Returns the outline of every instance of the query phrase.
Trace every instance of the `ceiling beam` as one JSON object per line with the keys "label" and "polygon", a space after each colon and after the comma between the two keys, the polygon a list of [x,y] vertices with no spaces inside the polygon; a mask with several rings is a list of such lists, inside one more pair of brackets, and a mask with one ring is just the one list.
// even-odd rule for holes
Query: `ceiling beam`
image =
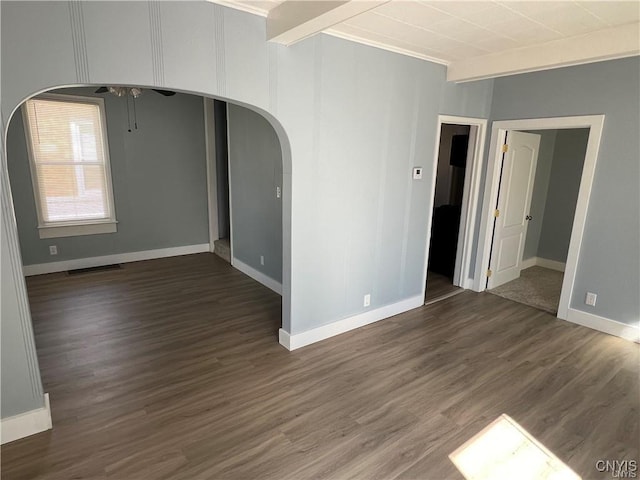
{"label": "ceiling beam", "polygon": [[462,82],[563,67],[640,55],[640,23],[633,23],[593,32],[586,34],[530,46],[480,56],[453,62],[447,67],[447,81]]}
{"label": "ceiling beam", "polygon": [[287,0],[270,11],[267,18],[267,39],[280,44],[291,45],[355,16],[384,4],[391,0]]}

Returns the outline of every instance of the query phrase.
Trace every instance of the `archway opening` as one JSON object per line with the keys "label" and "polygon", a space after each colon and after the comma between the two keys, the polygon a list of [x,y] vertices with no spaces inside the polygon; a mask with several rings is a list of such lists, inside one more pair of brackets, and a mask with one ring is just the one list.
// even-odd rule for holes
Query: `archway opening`
{"label": "archway opening", "polygon": [[[12,177],[9,193],[15,214],[8,219],[7,231],[17,233],[25,219],[29,228],[34,230],[32,243],[38,246],[38,255],[43,254],[47,257],[53,257],[53,261],[30,260],[22,263],[21,267],[62,262],[71,262],[71,268],[65,268],[64,272],[98,266],[106,266],[113,263],[126,263],[130,260],[140,260],[145,257],[133,255],[143,251],[173,249],[176,245],[168,245],[161,242],[167,232],[183,236],[187,226],[193,223],[193,218],[202,216],[210,206],[207,202],[207,182],[206,165],[202,163],[196,167],[196,162],[185,163],[186,153],[179,156],[176,152],[196,149],[186,141],[180,146],[176,146],[171,128],[177,127],[175,123],[168,125],[163,123],[160,116],[161,111],[168,102],[194,95],[195,92],[178,92],[176,96],[165,97],[149,90],[150,87],[141,86],[143,93],[136,101],[135,109],[131,98],[118,97],[108,93],[103,94],[103,101],[114,104],[114,115],[120,119],[120,145],[108,145],[110,157],[109,169],[115,174],[114,154],[118,150],[132,152],[119,166],[119,174],[125,173],[126,181],[122,183],[112,178],[112,185],[118,233],[106,233],[40,238],[38,226],[38,215],[34,191],[35,185],[31,178],[33,173],[30,161],[25,132],[25,123],[20,109],[15,110],[5,132],[5,162],[13,163],[15,147],[14,137],[22,135],[23,151],[23,160],[27,161],[21,165],[22,171],[27,174],[26,189],[16,186]],[[280,309],[280,299],[277,300],[278,325],[266,326],[260,330],[258,336],[254,336],[252,341],[268,338],[269,343],[277,339],[276,333],[279,327],[288,328],[290,254],[290,216],[291,208],[289,199],[290,185],[290,153],[286,136],[278,122],[269,115],[256,108],[234,103],[226,99],[214,99],[220,101],[226,101],[232,110],[251,118],[262,125],[265,129],[271,128],[272,141],[275,137],[279,151],[279,165],[273,168],[273,177],[279,175],[280,229],[280,251],[274,257],[279,258],[282,296],[282,309]],[[118,205],[119,199],[125,198],[129,201],[144,198],[150,199],[152,196],[156,200],[147,202],[148,206],[154,207],[159,216],[153,222],[146,216],[136,212],[125,220],[123,216],[127,208]],[[102,237],[102,248],[113,248],[116,244],[113,235],[123,234],[129,242],[134,242],[135,251],[112,251],[105,250],[95,253],[89,252],[86,240]],[[166,184],[157,181],[160,175],[167,177],[174,183],[185,176],[193,180],[201,180],[200,186],[187,192],[182,191],[180,197],[168,195]],[[176,116],[185,129],[193,127],[192,120],[185,121],[186,116],[180,116],[178,112],[198,109],[204,124],[204,105],[213,97],[200,95],[198,99],[190,101],[190,108],[181,103]],[[202,315],[202,311],[220,308],[226,316],[225,320],[234,316],[225,298],[214,299],[210,297],[201,299],[203,309],[199,315],[201,321],[207,317]],[[74,189],[84,180],[85,194],[95,183],[95,178],[87,172],[89,168],[65,165],[74,174]],[[53,94],[62,95],[71,93],[71,88],[76,96],[89,95],[103,85],[84,86],[55,88]],[[111,255],[124,255],[124,261],[109,262],[105,265],[83,265],[77,262],[88,258],[107,257]],[[86,131],[81,127],[75,144],[68,145],[70,154],[78,153],[78,148],[90,149]],[[181,269],[188,278],[190,269],[175,264],[172,258],[166,257],[162,267],[167,275]],[[151,141],[144,135],[155,124],[161,124],[164,137],[155,142]],[[102,321],[99,309],[92,310],[80,300],[77,305],[83,315]],[[158,219],[163,217],[179,220],[179,225],[166,229]],[[158,154],[173,153],[173,163],[165,164],[157,161]],[[24,215],[25,208],[18,207],[17,202],[25,199],[30,202],[31,213]],[[87,325],[77,331],[77,341],[85,341],[87,330],[91,326]],[[70,278],[79,285],[85,284],[81,276],[64,274],[66,278]],[[124,233],[125,224],[138,226],[138,233]],[[179,324],[180,302],[175,302],[174,321]],[[131,317],[133,326],[140,321],[139,312],[136,307]],[[201,243],[187,242],[186,247],[208,243],[210,238],[194,240]],[[141,246],[140,239],[146,233],[147,240],[152,240],[149,247]],[[145,144],[154,147],[152,152],[143,153],[141,149]],[[26,245],[21,237],[22,259],[26,258]],[[120,286],[116,296],[129,288],[128,284]],[[269,290],[262,288],[263,297],[274,296]],[[191,293],[194,297],[203,292],[194,287]],[[56,255],[51,255],[50,245],[58,247]],[[186,202],[177,207],[175,202],[186,197]],[[175,290],[185,289],[184,283],[175,285]],[[107,113],[107,136],[110,129],[108,124],[112,115]],[[274,259],[265,253],[265,264]],[[192,253],[187,250],[174,250],[174,253]],[[141,277],[137,277],[132,283],[142,283]],[[133,180],[139,181],[142,187],[135,187]],[[97,292],[105,286],[93,285]],[[261,265],[260,254],[257,257],[258,269]],[[201,197],[205,197],[204,203],[195,200]],[[99,274],[88,273],[95,279]],[[271,188],[274,199],[277,191]],[[37,313],[32,305],[35,320]],[[25,280],[16,278],[18,284]],[[246,176],[239,176],[241,180],[246,180]],[[51,94],[53,90],[48,90],[45,94]],[[209,231],[205,226],[205,237]],[[201,226],[196,229],[202,234]],[[18,225],[12,223],[15,217]],[[144,162],[135,163],[142,158]],[[202,146],[201,150],[205,150],[207,146]],[[162,195],[154,196],[159,191]],[[52,211],[57,207],[52,204]],[[30,292],[32,301],[35,297]],[[165,324],[165,329],[172,322]],[[29,98],[40,98],[36,95]],[[9,185],[8,177],[5,185]],[[242,299],[242,295],[238,295],[238,299]],[[61,202],[58,198],[58,208]],[[244,329],[250,326],[246,323]]]}

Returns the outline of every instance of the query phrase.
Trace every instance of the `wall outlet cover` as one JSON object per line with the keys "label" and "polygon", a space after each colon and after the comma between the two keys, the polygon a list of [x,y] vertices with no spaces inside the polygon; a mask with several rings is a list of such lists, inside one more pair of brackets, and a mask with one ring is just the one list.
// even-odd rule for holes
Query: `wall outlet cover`
{"label": "wall outlet cover", "polygon": [[371,300],[371,296],[370,294],[366,294],[364,297],[364,299],[363,306],[366,307],[370,306]]}

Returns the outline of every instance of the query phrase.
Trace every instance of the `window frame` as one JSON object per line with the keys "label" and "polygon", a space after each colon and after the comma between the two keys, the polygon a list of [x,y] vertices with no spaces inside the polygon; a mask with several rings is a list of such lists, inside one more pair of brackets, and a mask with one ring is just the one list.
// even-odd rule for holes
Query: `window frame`
{"label": "window frame", "polygon": [[100,130],[102,137],[105,178],[105,192],[107,203],[109,207],[110,217],[103,219],[91,219],[71,221],[59,221],[55,222],[45,221],[42,212],[41,194],[37,174],[37,167],[35,159],[32,135],[28,116],[27,101],[24,102],[21,108],[30,166],[30,170],[38,223],[37,227],[40,239],[111,233],[117,232],[117,226],[110,159],[106,121],[106,115],[104,99],[100,97],[90,97],[77,95],[57,94],[40,94],[28,100],[47,100],[68,103],[77,103],[97,105],[99,110],[100,124]]}

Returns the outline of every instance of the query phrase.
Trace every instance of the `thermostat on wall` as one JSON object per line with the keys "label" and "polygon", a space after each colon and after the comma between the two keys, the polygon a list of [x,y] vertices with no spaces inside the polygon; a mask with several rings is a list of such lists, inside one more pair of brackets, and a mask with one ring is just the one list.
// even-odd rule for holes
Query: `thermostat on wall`
{"label": "thermostat on wall", "polygon": [[422,167],[414,167],[413,170],[413,179],[422,179],[423,169]]}

